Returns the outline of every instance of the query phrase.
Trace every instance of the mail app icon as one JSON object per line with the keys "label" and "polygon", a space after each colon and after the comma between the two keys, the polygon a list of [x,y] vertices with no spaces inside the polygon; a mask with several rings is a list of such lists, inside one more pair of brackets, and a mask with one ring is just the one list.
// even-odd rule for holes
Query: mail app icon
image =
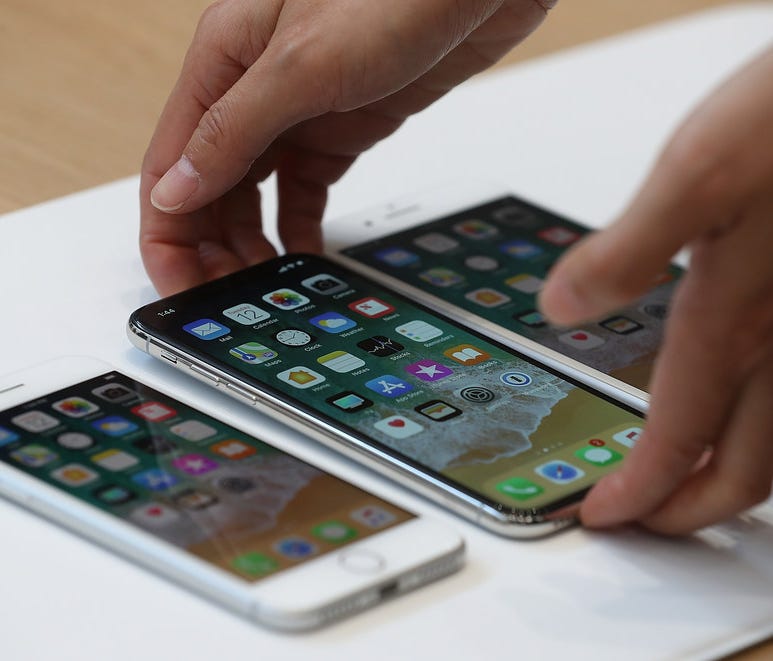
{"label": "mail app icon", "polygon": [[184,330],[200,339],[207,340],[212,340],[221,337],[230,333],[230,328],[218,323],[211,319],[203,318],[187,324],[183,326]]}

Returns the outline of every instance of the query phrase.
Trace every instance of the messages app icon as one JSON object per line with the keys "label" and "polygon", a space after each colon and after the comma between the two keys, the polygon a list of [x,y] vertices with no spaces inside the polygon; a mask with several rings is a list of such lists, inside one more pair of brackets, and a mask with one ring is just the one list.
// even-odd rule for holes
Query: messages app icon
{"label": "messages app icon", "polygon": [[231,329],[218,323],[211,319],[204,318],[187,324],[183,326],[184,330],[189,333],[200,339],[207,340],[213,340],[228,334]]}

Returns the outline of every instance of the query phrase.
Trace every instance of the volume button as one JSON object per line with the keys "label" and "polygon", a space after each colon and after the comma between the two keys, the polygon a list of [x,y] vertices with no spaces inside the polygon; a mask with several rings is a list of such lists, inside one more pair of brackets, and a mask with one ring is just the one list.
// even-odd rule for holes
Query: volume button
{"label": "volume button", "polygon": [[189,366],[190,369],[195,375],[210,381],[212,381],[217,384],[219,381],[218,377],[208,371],[193,364]]}
{"label": "volume button", "polygon": [[248,400],[250,404],[255,404],[258,398],[249,392],[243,388],[234,384],[230,383],[226,383],[226,389],[235,393],[244,398]]}
{"label": "volume button", "polygon": [[159,350],[159,356],[164,359],[172,363],[173,364],[177,364],[177,357],[163,350]]}

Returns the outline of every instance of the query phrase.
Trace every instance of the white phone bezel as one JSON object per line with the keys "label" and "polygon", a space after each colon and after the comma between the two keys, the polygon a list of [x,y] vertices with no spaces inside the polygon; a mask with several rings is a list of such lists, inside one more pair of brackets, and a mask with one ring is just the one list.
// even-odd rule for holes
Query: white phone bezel
{"label": "white phone bezel", "polygon": [[453,186],[432,189],[406,196],[347,215],[324,221],[325,255],[343,265],[423,303],[432,309],[446,315],[458,318],[461,322],[578,380],[596,388],[602,392],[639,410],[646,410],[649,402],[648,393],[586,365],[568,356],[468,311],[457,307],[440,298],[343,254],[345,248],[381,238],[386,235],[398,232],[513,194],[507,187],[488,182],[466,181]]}
{"label": "white phone bezel", "polygon": [[[384,597],[412,589],[461,568],[465,543],[458,534],[427,519],[419,517],[265,579],[253,585],[226,572],[74,497],[0,461],[0,494],[70,529],[255,621],[278,629],[299,630],[314,628],[377,603]],[[56,361],[0,377],[0,411],[114,370],[109,364],[89,357],[66,357]],[[359,553],[385,560],[369,573],[352,571],[350,558]],[[202,408],[177,397],[180,401],[198,410]],[[130,378],[145,382],[127,373]]]}

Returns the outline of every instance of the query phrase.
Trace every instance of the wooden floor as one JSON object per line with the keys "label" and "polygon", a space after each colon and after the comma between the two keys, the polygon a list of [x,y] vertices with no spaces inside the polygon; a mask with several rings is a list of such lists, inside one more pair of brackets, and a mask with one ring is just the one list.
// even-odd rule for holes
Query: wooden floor
{"label": "wooden floor", "polygon": [[[0,213],[6,212],[136,173],[158,113],[175,78],[200,13],[209,0],[66,0],[1,0],[0,11]],[[543,27],[504,61],[500,66],[708,7],[731,4],[731,0],[561,0]],[[773,658],[773,642],[740,655],[739,659],[760,661]]]}

